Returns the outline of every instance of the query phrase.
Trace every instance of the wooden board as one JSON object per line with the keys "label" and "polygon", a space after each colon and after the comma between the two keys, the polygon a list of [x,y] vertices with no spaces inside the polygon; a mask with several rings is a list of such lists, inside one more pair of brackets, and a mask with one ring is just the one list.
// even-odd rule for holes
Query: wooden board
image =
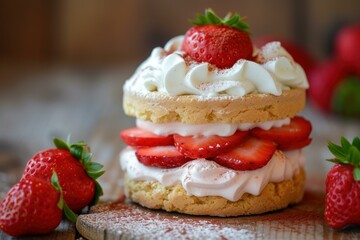
{"label": "wooden board", "polygon": [[280,211],[260,215],[224,218],[213,217],[195,216],[146,209],[138,205],[125,201],[106,203],[94,206],[90,214],[80,216],[76,225],[77,229],[82,236],[90,240],[109,239],[107,240],[118,239],[206,239],[279,239],[360,239],[360,228],[354,228],[343,231],[335,231],[328,227],[324,221],[323,215],[324,205],[324,194],[315,191],[307,190],[305,193],[304,200],[299,204]]}
{"label": "wooden board", "polygon": [[71,223],[67,220],[63,220],[61,223],[55,230],[48,234],[42,235],[36,235],[30,236],[18,237],[14,238],[1,231],[0,232],[0,239],[3,240],[15,240],[13,239],[20,240],[72,240],[76,239],[76,233],[75,224]]}

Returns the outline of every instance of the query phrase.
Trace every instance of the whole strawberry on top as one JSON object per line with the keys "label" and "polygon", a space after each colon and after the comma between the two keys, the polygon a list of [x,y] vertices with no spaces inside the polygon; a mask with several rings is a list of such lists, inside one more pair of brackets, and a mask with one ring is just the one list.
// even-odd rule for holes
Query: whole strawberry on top
{"label": "whole strawberry on top", "polygon": [[63,190],[64,200],[72,211],[78,212],[86,206],[95,204],[103,193],[100,185],[96,180],[105,172],[101,170],[103,166],[98,163],[92,162],[92,156],[87,145],[82,141],[71,144],[69,137],[66,142],[62,140],[55,138],[54,143],[57,148],[45,150],[36,154],[33,158],[28,161],[24,172],[22,178],[35,177],[44,179],[50,181],[53,171],[56,171],[59,179],[59,182]]}
{"label": "whole strawberry on top", "polygon": [[332,227],[338,229],[354,224],[356,225],[360,225],[360,138],[358,137],[354,138],[351,144],[346,138],[342,137],[341,140],[341,146],[329,142],[328,147],[330,151],[335,157],[334,159],[329,159],[329,161],[336,163],[333,168],[329,172],[326,181],[326,195],[325,218],[328,224]]}
{"label": "whole strawberry on top", "polygon": [[189,29],[185,35],[185,37],[181,49],[183,51],[194,60],[198,62],[207,62],[212,64],[221,69],[232,67],[239,59],[249,59],[252,57],[253,47],[248,31],[249,27],[238,14],[228,15],[223,19],[219,17],[210,9],[206,9],[204,15],[198,15],[196,20],[192,22],[195,26]]}

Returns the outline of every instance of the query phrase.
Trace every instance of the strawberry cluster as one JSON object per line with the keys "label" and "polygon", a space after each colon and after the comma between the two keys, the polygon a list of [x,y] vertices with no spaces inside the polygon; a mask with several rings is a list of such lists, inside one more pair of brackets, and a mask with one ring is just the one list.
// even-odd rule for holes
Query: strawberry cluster
{"label": "strawberry cluster", "polygon": [[360,117],[360,32],[360,25],[350,25],[341,29],[337,34],[335,38],[335,52],[331,58],[315,67],[309,75],[309,82],[311,86],[309,90],[309,96],[313,104],[324,113],[330,113],[348,117]]}
{"label": "strawberry cluster", "polygon": [[66,143],[59,139],[54,139],[54,143],[57,148],[45,150],[36,154],[28,161],[21,179],[16,185],[12,187],[4,199],[0,202],[0,229],[8,234],[12,236],[17,236],[33,234],[43,234],[51,232],[60,224],[63,214],[71,221],[76,222],[77,215],[84,207],[92,205],[96,203],[102,194],[102,188],[96,179],[103,174],[102,165],[92,161],[92,156],[87,145],[82,140],[71,145],[69,137]]}
{"label": "strawberry cluster", "polygon": [[289,150],[302,148],[310,144],[312,138],[309,138],[312,128],[310,122],[302,117],[297,116],[291,119],[290,124],[279,127],[274,127],[268,130],[264,130],[260,128],[255,128],[248,131],[236,131],[233,135],[224,137],[215,135],[211,136],[182,136],[177,134],[166,136],[160,136],[139,128],[134,128],[126,129],[120,133],[121,139],[128,145],[134,148],[137,159],[143,164],[147,166],[163,168],[172,168],[179,167],[191,160],[203,158],[214,161],[223,166],[236,170],[253,170],[262,167],[267,164],[276,150]]}

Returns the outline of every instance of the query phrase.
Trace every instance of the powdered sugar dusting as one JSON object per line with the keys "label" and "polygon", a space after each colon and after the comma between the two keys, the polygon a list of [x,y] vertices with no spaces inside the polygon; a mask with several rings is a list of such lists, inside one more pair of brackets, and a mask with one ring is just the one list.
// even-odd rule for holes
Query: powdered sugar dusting
{"label": "powdered sugar dusting", "polygon": [[[244,225],[240,225],[236,223],[231,224],[231,217],[226,219],[230,221],[223,227],[223,218],[207,217],[200,217],[156,211],[145,209],[137,205],[128,203],[120,203],[116,205],[110,205],[110,211],[101,207],[96,209],[94,213],[87,215],[80,215],[79,220],[91,225],[97,225],[98,229],[105,231],[107,236],[113,236],[118,238],[133,239],[211,239],[246,239],[258,237],[260,236],[253,231],[249,230],[250,226]],[[96,236],[83,236],[92,239]]]}
{"label": "powdered sugar dusting", "polygon": [[[325,230],[329,235],[337,233],[329,229],[325,223],[323,215],[324,203],[324,193],[307,190],[301,203],[286,209],[266,214],[248,216],[223,218],[204,216],[195,216],[151,210],[139,206],[139,205],[128,202],[108,203],[99,204],[92,208],[90,214],[79,216],[76,226],[82,237],[92,240],[103,239],[218,239],[310,239],[320,239],[324,238]],[[354,232],[348,232],[348,234],[357,234]]]}
{"label": "powdered sugar dusting", "polygon": [[276,41],[274,42],[270,42],[261,47],[261,49],[262,50],[258,51],[257,59],[256,60],[261,63],[264,63],[268,61],[277,59],[280,57],[285,57],[291,61],[291,62],[295,62],[294,61],[291,55],[282,47],[280,42]]}

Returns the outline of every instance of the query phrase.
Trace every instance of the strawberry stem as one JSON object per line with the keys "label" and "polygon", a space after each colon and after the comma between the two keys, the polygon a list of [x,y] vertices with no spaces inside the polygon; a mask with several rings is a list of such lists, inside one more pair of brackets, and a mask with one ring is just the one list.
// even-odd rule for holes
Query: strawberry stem
{"label": "strawberry stem", "polygon": [[349,164],[354,166],[353,174],[354,178],[356,181],[360,181],[360,139],[359,137],[355,137],[351,144],[346,138],[342,137],[341,138],[341,145],[337,145],[331,142],[328,143],[328,147],[330,151],[335,157],[336,158],[331,159],[327,159],[327,161],[340,164]]}
{"label": "strawberry stem", "polygon": [[189,20],[192,24],[200,26],[205,25],[223,25],[231,27],[242,31],[247,32],[249,31],[249,25],[244,22],[245,18],[246,17],[239,17],[241,16],[237,13],[233,14],[232,13],[228,13],[224,18],[222,18],[216,15],[216,14],[212,9],[208,8],[209,9],[205,9],[205,15],[197,14],[197,18],[194,20]]}

